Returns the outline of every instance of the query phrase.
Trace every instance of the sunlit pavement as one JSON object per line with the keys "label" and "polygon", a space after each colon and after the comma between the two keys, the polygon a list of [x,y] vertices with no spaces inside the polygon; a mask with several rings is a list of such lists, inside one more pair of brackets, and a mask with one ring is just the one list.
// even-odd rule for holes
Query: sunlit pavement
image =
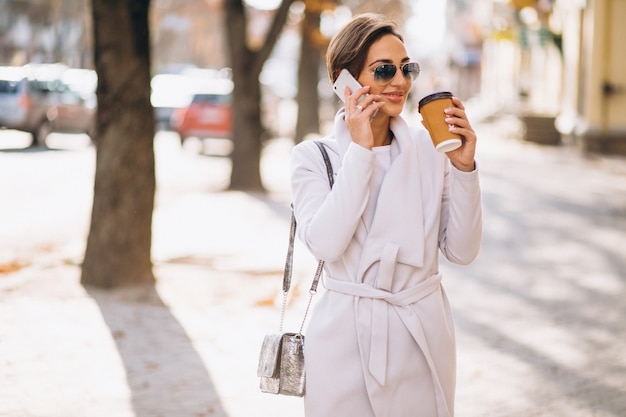
{"label": "sunlit pavement", "polygon": [[[230,166],[220,143],[208,143],[201,154],[198,142],[181,149],[174,134],[159,132],[156,141],[158,186],[154,224],[153,254],[158,284],[155,290],[86,290],[78,283],[92,195],[94,151],[88,142],[59,137],[51,151],[22,149],[3,140],[8,133],[0,131],[0,192],[2,196],[0,242],[0,286],[0,415],[10,417],[97,417],[303,416],[301,399],[260,394],[256,374],[257,356],[263,334],[278,327],[281,272],[287,244],[289,212],[288,157],[292,142],[282,139],[270,141],[263,160],[263,174],[270,196],[221,191],[227,183]],[[483,249],[477,261],[467,268],[443,264],[444,284],[455,313],[458,343],[457,417],[514,416],[618,417],[626,414],[626,227],[626,158],[584,157],[569,147],[541,147],[519,141],[516,120],[504,119],[477,127],[481,139],[478,158],[483,189],[485,229]],[[288,310],[287,328],[299,327],[315,262],[298,244],[296,248],[296,294]]]}

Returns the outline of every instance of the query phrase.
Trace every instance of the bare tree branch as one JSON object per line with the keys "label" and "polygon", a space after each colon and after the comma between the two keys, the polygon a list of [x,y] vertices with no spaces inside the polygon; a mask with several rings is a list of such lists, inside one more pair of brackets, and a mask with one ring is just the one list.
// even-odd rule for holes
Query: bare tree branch
{"label": "bare tree branch", "polygon": [[278,37],[283,29],[289,13],[289,9],[295,0],[282,0],[280,6],[277,10],[269,30],[266,36],[266,40],[260,50],[255,54],[254,67],[260,72],[261,68],[270,55]]}

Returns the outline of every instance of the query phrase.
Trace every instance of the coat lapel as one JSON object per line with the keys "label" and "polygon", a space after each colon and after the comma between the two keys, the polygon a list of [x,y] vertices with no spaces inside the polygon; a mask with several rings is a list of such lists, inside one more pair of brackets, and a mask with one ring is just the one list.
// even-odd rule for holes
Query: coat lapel
{"label": "coat lapel", "polygon": [[[359,276],[363,276],[364,272],[375,262],[380,260],[384,247],[388,244],[393,244],[400,247],[396,261],[418,267],[424,266],[424,215],[420,169],[417,147],[405,122],[401,117],[392,118],[391,128],[395,137],[392,147],[392,152],[395,156],[382,184],[378,199],[373,221],[364,245],[359,267]],[[344,120],[344,111],[339,111],[335,119],[335,132],[339,153],[342,160],[351,142],[351,138]]]}

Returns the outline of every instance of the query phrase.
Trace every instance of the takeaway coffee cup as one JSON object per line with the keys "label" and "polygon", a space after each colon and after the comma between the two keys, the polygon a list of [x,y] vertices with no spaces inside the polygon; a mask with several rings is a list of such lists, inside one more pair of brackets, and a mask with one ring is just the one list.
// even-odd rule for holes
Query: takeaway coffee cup
{"label": "takeaway coffee cup", "polygon": [[438,92],[424,97],[419,101],[418,108],[424,122],[424,124],[430,135],[436,149],[441,152],[448,152],[458,148],[462,143],[460,135],[453,133],[449,131],[449,126],[445,121],[444,109],[448,108],[453,106],[452,101],[452,93],[448,92]]}

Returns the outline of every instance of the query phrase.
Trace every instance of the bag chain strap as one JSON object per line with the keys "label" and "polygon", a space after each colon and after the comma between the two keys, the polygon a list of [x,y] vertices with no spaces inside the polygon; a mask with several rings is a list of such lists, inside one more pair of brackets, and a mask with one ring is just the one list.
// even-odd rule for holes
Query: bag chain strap
{"label": "bag chain strap", "polygon": [[[287,304],[287,298],[291,283],[293,267],[293,253],[296,230],[296,222],[293,204],[291,204],[291,219],[288,251],[285,264],[283,282],[283,296],[279,332],[283,331],[285,313]],[[312,302],[313,297],[316,293],[320,278],[323,270],[324,264],[324,260],[319,260],[318,264],[311,287],[309,291],[310,296],[307,305],[301,325],[298,334],[302,335],[303,328]],[[331,190],[334,183],[334,176],[329,156],[323,144],[319,141],[315,141],[322,154],[326,167]]]}

